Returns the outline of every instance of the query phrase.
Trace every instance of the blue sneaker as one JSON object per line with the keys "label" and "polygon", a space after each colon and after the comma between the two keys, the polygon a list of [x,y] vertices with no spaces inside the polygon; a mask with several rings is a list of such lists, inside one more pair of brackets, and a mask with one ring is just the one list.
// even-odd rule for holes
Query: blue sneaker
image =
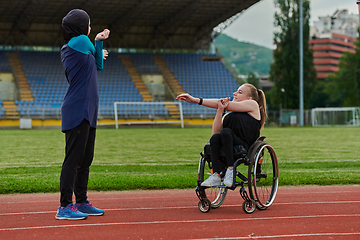
{"label": "blue sneaker", "polygon": [[88,216],[88,214],[78,211],[78,210],[75,205],[71,204],[68,204],[63,210],[60,206],[58,209],[58,211],[55,217],[56,219],[67,220],[79,220],[86,219]]}
{"label": "blue sneaker", "polygon": [[75,205],[80,212],[88,214],[90,216],[100,216],[104,214],[105,212],[105,211],[94,207],[87,199],[86,202],[82,204],[75,204]]}

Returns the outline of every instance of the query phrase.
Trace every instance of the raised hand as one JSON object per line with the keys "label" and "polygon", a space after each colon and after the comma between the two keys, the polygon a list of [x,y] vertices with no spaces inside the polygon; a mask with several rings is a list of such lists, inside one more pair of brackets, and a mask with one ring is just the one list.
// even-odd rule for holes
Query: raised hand
{"label": "raised hand", "polygon": [[176,100],[180,100],[185,101],[190,103],[194,102],[194,97],[193,97],[187,93],[185,93],[178,95],[176,98]]}
{"label": "raised hand", "polygon": [[217,109],[224,110],[226,109],[229,103],[229,100],[225,98],[226,99],[219,99]]}
{"label": "raised hand", "polygon": [[110,33],[110,30],[106,29],[105,30],[101,32],[96,35],[95,40],[100,41],[102,41],[108,38]]}
{"label": "raised hand", "polygon": [[221,98],[220,100],[223,104],[231,102],[230,101],[230,97],[226,97],[228,98]]}

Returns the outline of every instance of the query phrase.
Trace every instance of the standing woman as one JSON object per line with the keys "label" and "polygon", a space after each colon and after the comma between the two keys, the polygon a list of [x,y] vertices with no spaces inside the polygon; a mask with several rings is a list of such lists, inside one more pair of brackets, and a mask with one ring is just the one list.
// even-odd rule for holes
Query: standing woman
{"label": "standing woman", "polygon": [[[266,99],[263,91],[255,87],[251,84],[245,83],[238,88],[233,94],[233,100],[230,102],[230,98],[214,99],[210,99],[196,98],[186,93],[178,95],[177,99],[192,103],[197,103],[204,106],[217,109],[212,128],[212,136],[210,140],[211,154],[211,159],[214,173],[200,185],[210,187],[220,185],[222,180],[220,174],[222,168],[219,161],[220,149],[222,146],[225,154],[227,168],[225,176],[223,180],[224,184],[228,187],[232,187],[234,182],[233,175],[234,156],[233,149],[234,146],[241,145],[247,150],[256,140],[260,135],[260,130],[264,125],[267,117],[266,110]],[[224,110],[231,111],[224,115]]]}
{"label": "standing woman", "polygon": [[[110,31],[106,29],[95,36],[95,47],[88,37],[90,30],[90,19],[87,13],[80,9],[74,9],[65,16],[62,21],[62,30],[65,43],[61,50],[61,58],[69,86],[61,107],[62,125],[62,130],[65,134],[66,143],[65,152],[65,158],[62,167],[60,179],[60,206],[55,217],[58,219],[63,219],[76,220],[85,219],[90,215],[104,215],[104,210],[93,207],[87,199],[87,189],[89,174],[89,168],[93,160],[99,98],[98,87],[97,70],[103,69],[103,61],[108,56],[108,52],[103,49],[103,41],[109,37]],[[75,194],[76,204],[72,202],[73,192]]]}

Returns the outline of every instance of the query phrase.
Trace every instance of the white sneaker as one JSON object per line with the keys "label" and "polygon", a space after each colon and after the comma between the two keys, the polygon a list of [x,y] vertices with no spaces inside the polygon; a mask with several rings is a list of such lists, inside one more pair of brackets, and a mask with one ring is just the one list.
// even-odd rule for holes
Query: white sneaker
{"label": "white sneaker", "polygon": [[226,186],[228,187],[232,187],[233,183],[233,168],[227,168],[226,175],[225,173],[224,181],[223,181]]}
{"label": "white sneaker", "polygon": [[217,174],[219,173],[215,173],[213,174],[207,179],[203,182],[202,181],[201,186],[208,187],[219,186],[221,183],[221,177]]}

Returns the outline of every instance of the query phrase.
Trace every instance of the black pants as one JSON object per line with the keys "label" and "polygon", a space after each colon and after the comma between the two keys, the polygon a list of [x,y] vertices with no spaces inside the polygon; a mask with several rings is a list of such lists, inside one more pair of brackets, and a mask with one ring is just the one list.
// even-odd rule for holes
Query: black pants
{"label": "black pants", "polygon": [[72,201],[73,192],[75,195],[76,203],[84,203],[87,199],[87,190],[89,174],[89,168],[92,162],[94,153],[94,147],[96,132],[96,128],[92,128],[87,120],[83,120],[81,124],[73,129],[65,131],[66,144],[65,151],[65,157],[62,168],[60,179],[60,190],[61,194],[60,201],[62,208],[73,202]]}
{"label": "black pants", "polygon": [[220,148],[222,147],[225,154],[226,162],[227,166],[229,167],[233,166],[234,162],[234,148],[232,147],[239,145],[247,146],[247,145],[243,140],[236,136],[232,130],[228,128],[223,128],[220,134],[215,134],[211,137],[210,141],[211,153],[211,157],[213,169],[214,172],[220,173],[222,168],[220,161],[219,154],[220,156]]}

